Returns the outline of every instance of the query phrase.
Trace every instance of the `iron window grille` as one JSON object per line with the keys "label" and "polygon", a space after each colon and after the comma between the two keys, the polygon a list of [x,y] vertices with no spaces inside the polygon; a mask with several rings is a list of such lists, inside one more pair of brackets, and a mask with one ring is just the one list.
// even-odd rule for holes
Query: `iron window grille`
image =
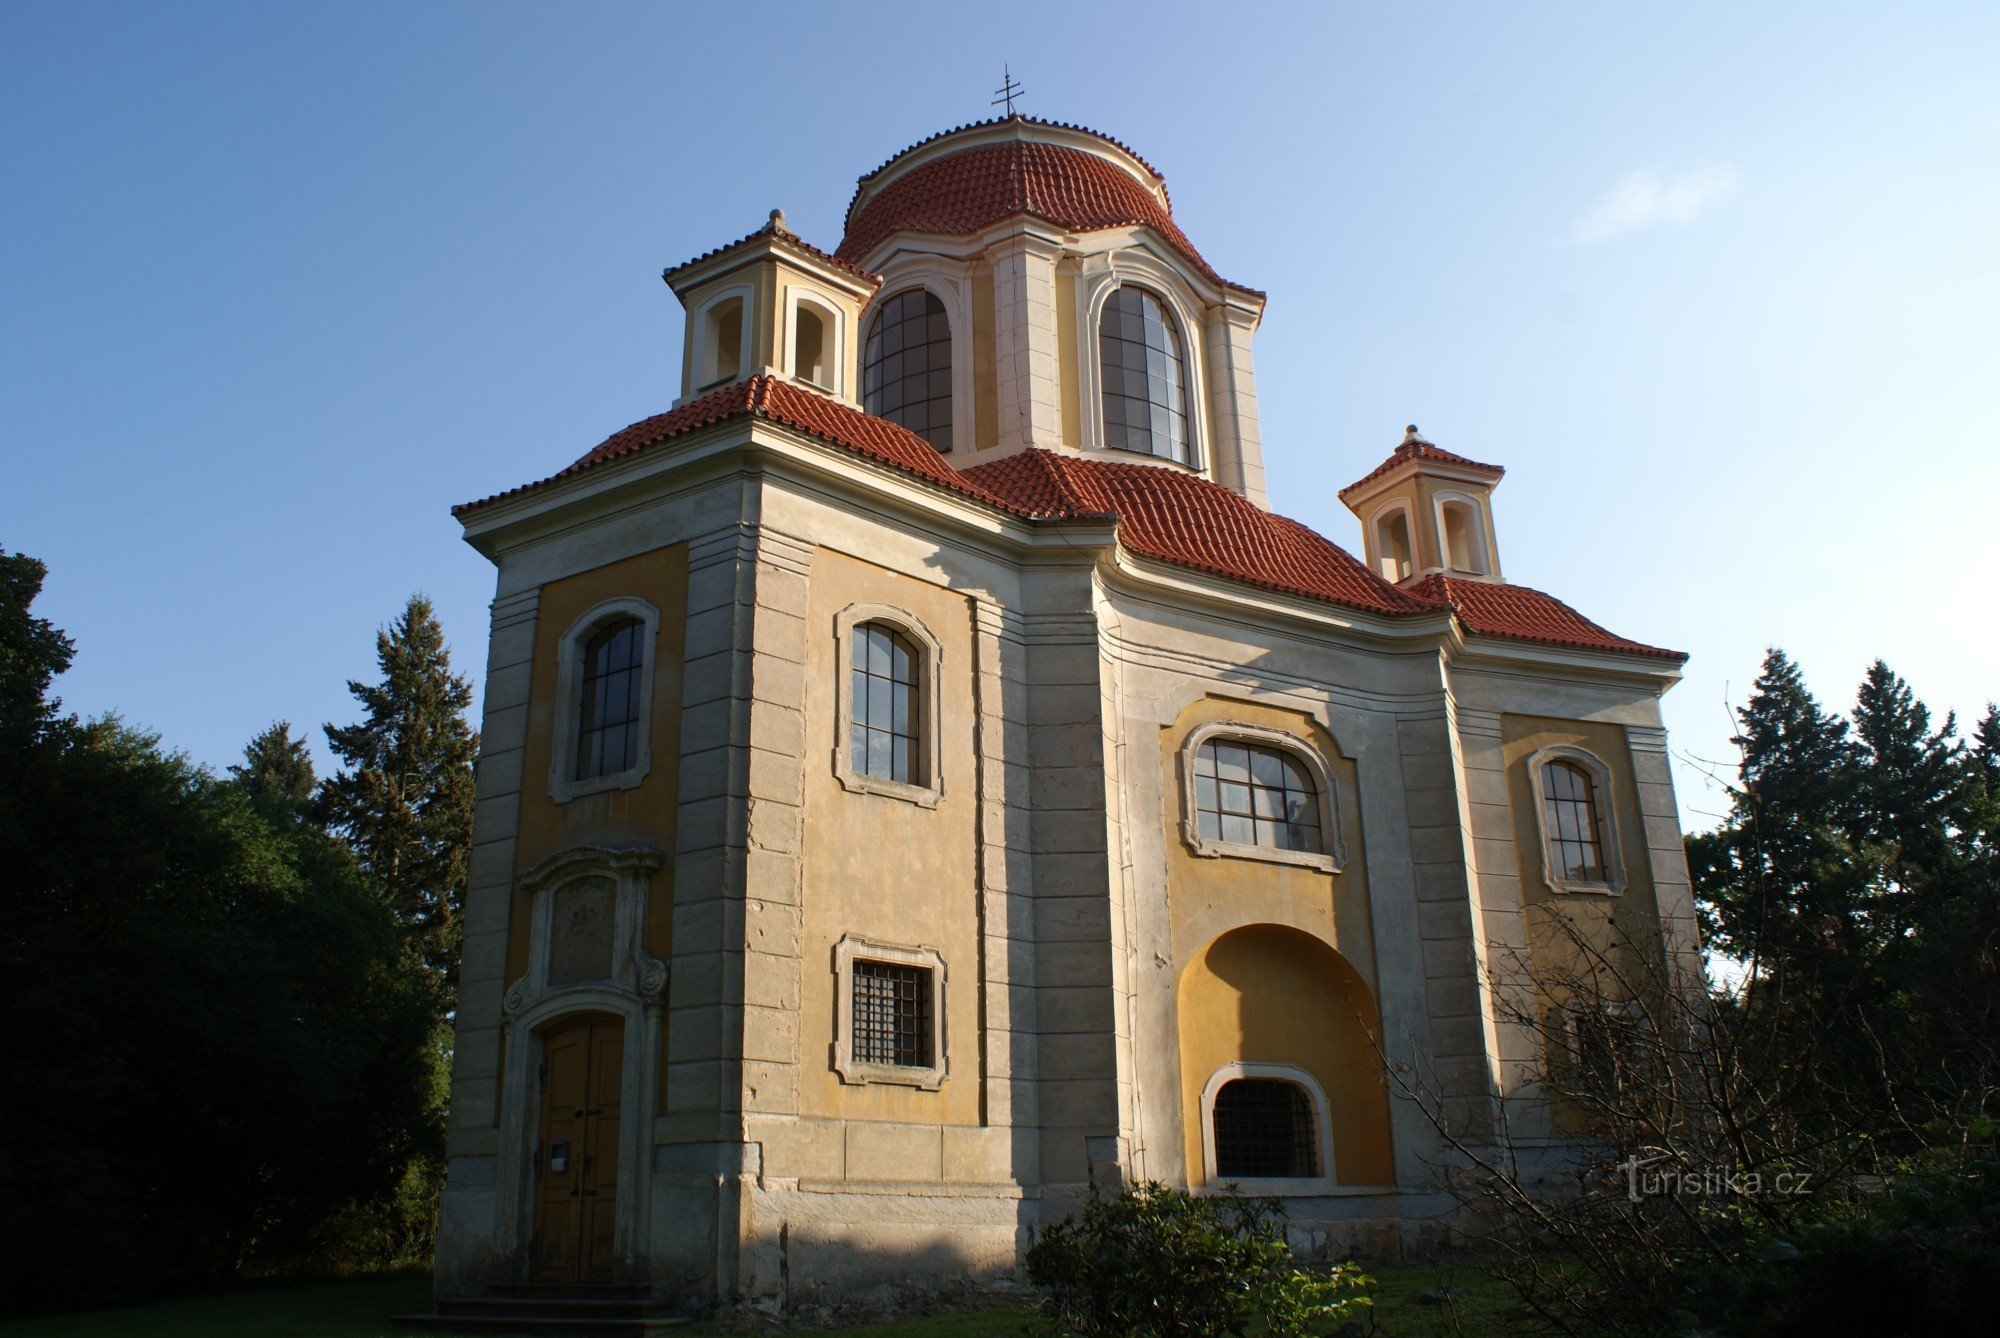
{"label": "iron window grille", "polygon": [[1215,1095],[1212,1112],[1217,1176],[1225,1178],[1310,1178],[1319,1175],[1315,1114],[1311,1097],[1300,1085],[1279,1079],[1239,1078],[1225,1083]]}
{"label": "iron window grille", "polygon": [[865,346],[863,364],[863,403],[868,412],[892,421],[925,438],[941,453],[951,450],[953,422],[951,343],[948,317],[940,300],[927,290],[913,289],[889,299],[874,318]]}
{"label": "iron window grille", "polygon": [[1201,744],[1196,753],[1194,775],[1198,832],[1204,839],[1316,854],[1324,853],[1318,791],[1302,765],[1281,750],[1220,738]]}
{"label": "iron window grille", "polygon": [[625,772],[636,764],[639,744],[640,694],[643,677],[642,623],[628,619],[609,624],[591,637],[584,647],[577,752],[576,779],[583,780]]}
{"label": "iron window grille", "polygon": [[924,968],[856,959],[852,967],[853,1015],[852,1056],[855,1062],[927,1069],[934,1063],[931,1053],[931,970]]}

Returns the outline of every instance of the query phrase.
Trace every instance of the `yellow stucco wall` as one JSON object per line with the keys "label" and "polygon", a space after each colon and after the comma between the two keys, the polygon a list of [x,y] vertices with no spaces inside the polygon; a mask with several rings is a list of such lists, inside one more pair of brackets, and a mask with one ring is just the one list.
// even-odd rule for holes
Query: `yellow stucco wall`
{"label": "yellow stucco wall", "polygon": [[[1302,713],[1208,697],[1188,707],[1162,736],[1160,761],[1174,953],[1185,967],[1178,995],[1183,1124],[1191,1183],[1202,1180],[1201,1095],[1209,1076],[1230,1061],[1296,1064],[1317,1078],[1332,1104],[1336,1177],[1342,1184],[1381,1184],[1391,1180],[1386,1094],[1368,1032],[1375,1024],[1375,967],[1355,768],[1317,724]],[[1217,720],[1259,726],[1300,738],[1325,762],[1334,779],[1336,815],[1347,859],[1340,873],[1244,858],[1198,856],[1185,841],[1182,822],[1191,798],[1185,793],[1180,752],[1194,729]]]}
{"label": "yellow stucco wall", "polygon": [[1066,261],[1057,269],[1055,307],[1057,342],[1057,363],[1059,382],[1063,440],[1066,445],[1080,446],[1082,442],[1080,391],[1080,366],[1082,354],[1079,346],[1076,304],[1076,275],[1073,261]]}
{"label": "yellow stucco wall", "polygon": [[[823,547],[814,555],[807,632],[803,934],[804,986],[800,1012],[800,1113],[809,1116],[932,1124],[976,1125],[980,1117],[980,985],[973,760],[972,611],[967,597]],[[840,661],[834,626],[841,611],[856,603],[885,604],[913,615],[941,645],[941,672],[934,699],[938,704],[941,801],[929,808],[899,798],[847,790],[833,774],[838,688],[849,666]],[[832,1065],[836,1010],[835,944],[849,934],[893,945],[936,949],[944,961],[945,1082],[938,1092],[881,1084],[844,1084]]]}
{"label": "yellow stucco wall", "polygon": [[998,443],[997,357],[994,278],[989,266],[974,274],[972,281],[972,347],[974,363],[974,449],[984,450]]}
{"label": "yellow stucco wall", "polygon": [[[517,874],[562,850],[581,845],[648,846],[662,853],[662,865],[652,873],[647,918],[647,951],[664,959],[671,951],[673,857],[677,814],[687,581],[686,546],[677,544],[544,584],[538,608],[515,861]],[[619,596],[640,596],[655,605],[660,615],[657,643],[646,650],[653,663],[651,769],[633,788],[604,791],[557,804],[548,791],[556,715],[560,640],[576,619],[598,603]],[[516,890],[509,922],[507,979],[515,979],[527,969],[530,929],[528,898]]]}

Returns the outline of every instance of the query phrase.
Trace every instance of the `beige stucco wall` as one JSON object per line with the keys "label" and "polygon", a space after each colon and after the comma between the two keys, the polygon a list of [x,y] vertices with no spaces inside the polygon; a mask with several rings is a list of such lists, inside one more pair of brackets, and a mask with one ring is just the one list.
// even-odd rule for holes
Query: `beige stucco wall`
{"label": "beige stucco wall", "polygon": [[[1336,1178],[1343,1184],[1382,1184],[1392,1180],[1386,1097],[1368,1030],[1376,1026],[1374,946],[1355,766],[1310,715],[1263,705],[1207,696],[1188,707],[1160,737],[1161,805],[1174,960],[1187,963],[1177,996],[1183,1138],[1191,1183],[1202,1179],[1201,1095],[1208,1078],[1223,1062],[1293,1063],[1315,1075],[1333,1108]],[[1185,840],[1183,822],[1190,798],[1185,792],[1181,754],[1192,731],[1217,720],[1252,725],[1295,736],[1317,753],[1333,777],[1336,817],[1346,861],[1339,873],[1247,858],[1198,856]]]}
{"label": "beige stucco wall", "polygon": [[[862,1179],[936,1179],[940,1173],[938,1126],[978,1124],[980,1113],[979,982],[974,781],[970,746],[973,730],[971,607],[966,596],[823,547],[814,553],[807,623],[803,936],[799,1108],[801,1117],[920,1127],[903,1133],[884,1128],[848,1132],[841,1174]],[[834,625],[841,611],[856,603],[889,605],[914,617],[940,644],[938,802],[931,808],[901,798],[846,790],[833,772],[838,692],[850,666],[840,661]],[[889,1084],[845,1084],[832,1066],[836,1007],[835,944],[847,934],[895,945],[936,949],[944,961],[945,1081],[937,1092]],[[785,1174],[833,1175],[832,1159],[818,1167],[787,1168]]]}
{"label": "beige stucco wall", "polygon": [[[671,954],[673,861],[678,804],[683,651],[686,627],[687,549],[680,543],[546,583],[541,588],[524,750],[524,773],[515,850],[517,875],[559,851],[589,845],[650,847],[666,857],[652,875],[646,918],[646,950],[663,960]],[[577,618],[597,604],[618,596],[640,596],[655,605],[660,615],[656,644],[645,649],[653,664],[651,766],[646,776],[633,788],[601,791],[559,803],[550,795],[548,782],[557,709],[560,639]],[[529,897],[515,890],[509,924],[506,979],[517,979],[527,968],[530,944]]]}

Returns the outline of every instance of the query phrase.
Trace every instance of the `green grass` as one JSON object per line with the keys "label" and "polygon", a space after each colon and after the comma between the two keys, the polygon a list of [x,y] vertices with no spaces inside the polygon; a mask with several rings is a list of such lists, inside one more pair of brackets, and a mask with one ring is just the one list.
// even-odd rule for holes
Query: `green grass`
{"label": "green grass", "polygon": [[[265,1338],[380,1338],[409,1333],[390,1326],[388,1315],[424,1311],[430,1308],[430,1280],[426,1274],[410,1272],[344,1281],[287,1286],[249,1286],[227,1293],[162,1302],[151,1305],[0,1323],[0,1338]],[[1362,1326],[1388,1338],[1535,1333],[1514,1316],[1507,1289],[1468,1266],[1373,1269],[1375,1306]],[[1032,1315],[1023,1309],[999,1310],[927,1317],[838,1332],[857,1338],[1017,1338],[1028,1333]],[[1472,1294],[1441,1305],[1420,1300],[1424,1292],[1443,1287],[1465,1288]],[[743,1328],[701,1325],[682,1330],[691,1338],[745,1332]]]}

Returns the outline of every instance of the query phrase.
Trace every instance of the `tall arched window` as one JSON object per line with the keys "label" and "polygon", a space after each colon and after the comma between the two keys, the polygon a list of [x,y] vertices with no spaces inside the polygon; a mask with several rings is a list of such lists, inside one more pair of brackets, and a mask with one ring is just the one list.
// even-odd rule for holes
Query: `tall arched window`
{"label": "tall arched window", "polygon": [[1319,794],[1304,766],[1282,751],[1226,737],[1203,742],[1196,751],[1194,769],[1195,803],[1199,836],[1233,844],[1323,854]]}
{"label": "tall arched window", "polygon": [[1105,441],[1108,446],[1152,454],[1187,464],[1193,463],[1188,411],[1190,399],[1185,351],[1180,333],[1158,296],[1139,288],[1121,285],[1107,297],[1100,319],[1100,357]]}
{"label": "tall arched window", "polygon": [[910,642],[893,629],[877,622],[858,625],[852,633],[852,696],[850,766],[855,773],[912,785],[925,784],[919,762],[919,701],[917,695],[917,654]]}
{"label": "tall arched window", "polygon": [[940,452],[952,449],[953,428],[951,340],[948,317],[940,300],[928,291],[917,287],[887,299],[874,316],[865,345],[862,379],[864,408],[925,438]]}
{"label": "tall arched window", "polygon": [[1599,817],[1593,777],[1577,763],[1558,759],[1546,762],[1542,769],[1542,793],[1549,866],[1557,879],[1594,884],[1608,881],[1600,836]]}
{"label": "tall arched window", "polygon": [[1216,1176],[1223,1179],[1310,1178],[1320,1175],[1316,1133],[1317,1119],[1310,1094],[1299,1084],[1276,1078],[1244,1077],[1228,1081],[1215,1093],[1212,1111]]}
{"label": "tall arched window", "polygon": [[584,645],[576,757],[576,779],[583,780],[626,772],[636,764],[640,739],[641,701],[643,659],[642,624],[636,619],[624,619],[602,626]]}

